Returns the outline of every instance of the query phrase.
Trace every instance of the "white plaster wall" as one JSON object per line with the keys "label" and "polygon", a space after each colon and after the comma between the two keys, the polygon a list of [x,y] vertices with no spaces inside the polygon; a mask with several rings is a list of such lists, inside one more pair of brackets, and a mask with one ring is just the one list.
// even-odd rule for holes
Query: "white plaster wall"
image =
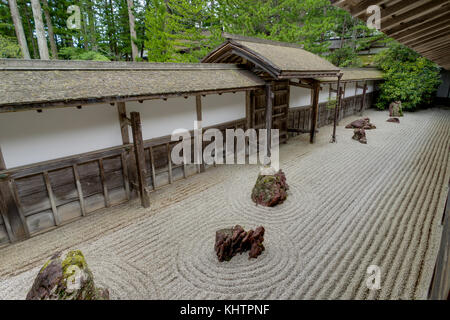
{"label": "white plaster wall", "polygon": [[235,120],[241,119],[246,117],[246,96],[245,92],[239,92],[235,93],[226,93],[221,95],[215,94],[202,97],[202,126],[205,127],[212,126],[218,124]]}
{"label": "white plaster wall", "polygon": [[328,102],[329,96],[329,84],[325,84],[323,85],[322,86],[322,90],[320,92],[319,97],[319,101],[320,103],[324,102]]}
{"label": "white plaster wall", "polygon": [[0,114],[0,144],[7,168],[11,168],[34,163],[115,146],[122,144],[122,140],[116,107],[104,104],[86,106],[81,109],[73,108],[65,108],[45,110],[41,113],[30,111]]}
{"label": "white plaster wall", "polygon": [[[359,88],[358,87],[357,94],[358,95],[364,94],[363,93],[363,89]],[[364,84],[364,82],[358,82],[358,85],[362,87]]]}
{"label": "white plaster wall", "polygon": [[345,98],[346,97],[351,97],[355,95],[355,84],[354,82],[350,82],[346,84]]}
{"label": "white plaster wall", "polygon": [[[133,112],[140,112],[143,139],[145,140],[168,135],[171,135],[174,130],[179,129],[185,129],[192,130],[194,127],[194,122],[197,118],[196,113],[196,106],[195,97],[189,97],[186,99],[182,97],[180,98],[170,98],[165,101],[161,99],[155,100],[147,100],[142,103],[136,102],[127,102],[126,105],[127,113]],[[130,138],[132,139],[131,127],[130,129]]]}
{"label": "white plaster wall", "polygon": [[290,86],[290,108],[292,108],[311,105],[311,90],[306,88],[298,87],[294,86]]}

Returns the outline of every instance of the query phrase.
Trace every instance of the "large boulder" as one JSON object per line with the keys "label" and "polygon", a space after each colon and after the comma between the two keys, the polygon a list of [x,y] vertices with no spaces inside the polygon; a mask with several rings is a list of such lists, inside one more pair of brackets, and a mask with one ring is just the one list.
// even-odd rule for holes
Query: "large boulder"
{"label": "large boulder", "polygon": [[93,275],[87,264],[83,255],[80,250],[73,250],[64,255],[60,253],[55,254],[50,260],[46,262],[39,272],[26,298],[28,300],[109,300],[109,290],[95,287]]}
{"label": "large boulder", "polygon": [[376,126],[370,123],[370,119],[368,118],[362,118],[364,119],[359,119],[354,121],[345,127],[348,129],[362,129],[367,130],[376,129]]}
{"label": "large boulder", "polygon": [[390,117],[402,117],[403,115],[402,105],[401,101],[394,101],[396,102],[392,102],[389,107],[389,111]]}
{"label": "large boulder", "polygon": [[256,183],[252,191],[251,197],[253,202],[254,202],[258,205],[262,205],[268,207],[273,207],[285,201],[287,197],[287,190],[289,190],[289,186],[286,182],[286,177],[282,170],[280,170],[273,174],[268,175],[264,175],[260,174],[257,179]]}
{"label": "large boulder", "polygon": [[231,260],[235,255],[248,251],[249,251],[249,259],[258,257],[265,249],[263,245],[265,229],[261,226],[253,230],[246,231],[240,226],[238,225],[233,228],[223,229],[217,231],[214,249],[220,262]]}

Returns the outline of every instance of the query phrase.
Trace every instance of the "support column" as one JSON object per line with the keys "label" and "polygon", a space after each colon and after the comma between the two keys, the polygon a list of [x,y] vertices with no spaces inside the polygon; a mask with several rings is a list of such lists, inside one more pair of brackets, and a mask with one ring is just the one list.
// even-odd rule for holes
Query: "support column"
{"label": "support column", "polygon": [[[196,98],[196,107],[197,121],[200,122],[202,121],[202,106],[201,95],[197,95]],[[201,159],[201,163],[199,166],[199,171],[201,172],[205,172],[205,165],[203,162],[203,139],[201,139],[201,142],[199,141],[201,144],[201,153],[198,158],[199,159]]]}
{"label": "support column", "polygon": [[133,137],[134,148],[136,161],[137,173],[138,186],[139,190],[138,191],[141,199],[141,203],[144,208],[150,207],[150,200],[149,195],[146,189],[146,171],[145,160],[144,145],[142,135],[142,131],[140,118],[140,114],[137,112],[131,112],[131,122]]}
{"label": "support column", "polygon": [[310,142],[312,145],[315,141],[315,138],[317,126],[318,113],[319,105],[320,84],[320,82],[319,81],[315,81],[313,85],[312,95],[313,95],[312,113],[311,118]]}
{"label": "support column", "polygon": [[368,85],[367,87],[367,81],[365,81],[364,84],[362,100],[360,110],[360,115],[362,116],[364,110],[365,104],[365,99]]}
{"label": "support column", "polygon": [[[129,192],[133,189],[130,185],[130,181],[132,181],[131,186],[138,185],[137,178],[137,171],[135,163],[136,163],[134,153],[127,150],[122,154],[122,162],[124,177],[125,188],[127,191],[127,196],[130,197],[133,195]],[[119,122],[121,131],[122,141],[123,145],[127,145],[131,143],[129,132],[129,125],[131,125],[127,117],[126,106],[126,102],[118,102],[116,104],[118,112]]]}
{"label": "support column", "polygon": [[[17,206],[13,195],[9,186],[10,182],[7,176],[4,176],[0,173],[0,213],[2,217],[10,242],[14,242],[25,239],[29,236],[28,226],[26,225],[26,221],[22,220]],[[3,170],[6,170],[5,162],[0,147],[0,172]]]}
{"label": "support column", "polygon": [[266,94],[266,118],[267,140],[267,156],[270,157],[271,155],[271,133],[272,125],[273,105],[274,95],[272,89],[272,83],[267,83],[265,88]]}
{"label": "support column", "polygon": [[335,108],[334,121],[333,132],[332,139],[332,143],[335,143],[336,141],[336,133],[337,125],[339,114],[340,107],[341,101],[341,97],[342,89],[340,84],[341,82],[342,75],[341,73],[338,77],[337,86],[337,96]]}

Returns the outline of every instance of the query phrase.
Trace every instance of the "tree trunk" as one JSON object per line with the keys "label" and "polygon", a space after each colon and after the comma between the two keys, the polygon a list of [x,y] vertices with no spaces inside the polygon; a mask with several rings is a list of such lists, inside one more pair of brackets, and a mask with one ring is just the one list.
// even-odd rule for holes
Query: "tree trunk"
{"label": "tree trunk", "polygon": [[46,36],[45,34],[43,22],[42,17],[42,13],[41,6],[39,0],[31,0],[33,15],[35,23],[36,32],[38,43],[40,58],[42,60],[49,60],[49,55]]}
{"label": "tree trunk", "polygon": [[28,29],[30,39],[33,51],[33,58],[35,58],[35,60],[38,56],[38,54],[36,46],[36,42],[34,37],[33,30],[31,23],[31,18],[29,12],[29,8],[26,4],[25,6],[25,10],[24,11]]}
{"label": "tree trunk", "polygon": [[136,61],[137,58],[139,53],[138,52],[138,48],[135,42],[137,38],[135,28],[135,18],[133,13],[133,9],[134,5],[133,0],[127,0],[128,11],[129,19],[131,43],[132,55],[132,61]]}
{"label": "tree trunk", "polygon": [[16,0],[9,0],[9,4],[12,18],[14,24],[16,36],[17,36],[18,42],[21,48],[22,54],[24,59],[31,59],[29,52],[27,43],[21,19]]}
{"label": "tree trunk", "polygon": [[58,52],[55,40],[54,32],[50,14],[49,9],[48,1],[46,0],[42,0],[43,4],[44,14],[46,21],[47,26],[50,45],[53,59],[58,59]]}
{"label": "tree trunk", "polygon": [[96,36],[95,26],[94,11],[93,4],[91,0],[87,0],[88,15],[89,25],[91,48],[92,50],[97,51],[98,51],[97,41]]}

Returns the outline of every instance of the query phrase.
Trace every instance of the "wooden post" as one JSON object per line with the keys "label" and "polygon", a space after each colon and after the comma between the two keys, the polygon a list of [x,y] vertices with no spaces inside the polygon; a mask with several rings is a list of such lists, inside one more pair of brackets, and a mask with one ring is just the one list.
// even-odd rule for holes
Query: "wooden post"
{"label": "wooden post", "polygon": [[273,103],[274,95],[272,89],[272,83],[266,83],[266,88],[265,86],[266,94],[266,118],[267,140],[267,156],[270,157],[271,155],[271,135],[272,123]]}
{"label": "wooden post", "polygon": [[118,110],[119,120],[123,144],[129,144],[130,142],[129,132],[128,129],[128,125],[125,102],[119,102],[116,104]]}
{"label": "wooden post", "polygon": [[246,91],[246,128],[247,130],[251,128],[252,125],[251,121],[252,113],[252,92],[254,91]]}
{"label": "wooden post", "polygon": [[139,112],[131,112],[131,122],[135,155],[137,171],[137,177],[138,181],[139,193],[141,199],[141,203],[144,208],[150,207],[150,201],[149,196],[146,189],[146,169],[145,162],[144,145],[142,135],[140,116]]}
{"label": "wooden post", "polygon": [[364,110],[365,104],[365,99],[368,85],[367,87],[367,81],[365,81],[364,84],[362,100],[360,110],[360,115],[362,116]]}
{"label": "wooden post", "polygon": [[319,101],[320,87],[320,83],[319,81],[315,81],[313,87],[313,101],[312,108],[311,123],[310,138],[310,142],[312,145],[315,141],[316,130],[317,126]]}
{"label": "wooden post", "polygon": [[[202,106],[201,95],[197,95],[196,98],[196,105],[197,121],[200,122],[202,121]],[[203,162],[203,142],[201,142],[201,149],[202,153],[199,156],[200,161],[201,159],[201,163],[199,166],[199,171],[201,172],[205,172],[205,166]]]}
{"label": "wooden post", "polygon": [[336,141],[336,133],[338,118],[340,106],[341,98],[341,93],[342,89],[340,84],[341,82],[342,74],[339,74],[337,84],[337,96],[335,108],[334,121],[333,132],[332,139],[332,143],[335,143]]}
{"label": "wooden post", "polygon": [[2,177],[1,171],[7,169],[5,163],[2,152],[0,147],[0,213],[2,217],[10,242],[15,242],[29,237],[28,225],[23,221],[13,195],[10,189],[9,185],[10,183],[7,177]]}

